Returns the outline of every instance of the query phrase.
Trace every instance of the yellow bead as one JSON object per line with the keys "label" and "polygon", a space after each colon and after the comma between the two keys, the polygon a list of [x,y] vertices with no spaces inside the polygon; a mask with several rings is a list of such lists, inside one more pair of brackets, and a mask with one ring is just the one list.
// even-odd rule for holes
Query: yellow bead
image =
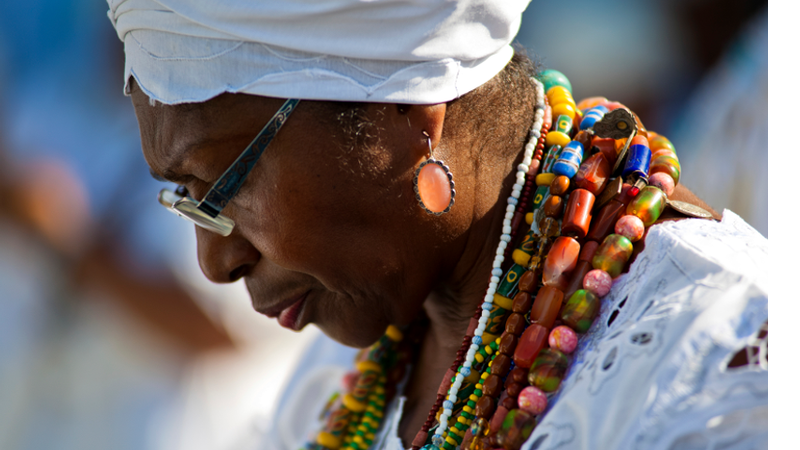
{"label": "yellow bead", "polygon": [[323,431],[318,434],[316,438],[317,445],[318,444],[328,448],[332,450],[338,449],[341,445],[341,440],[337,437],[328,432]]}
{"label": "yellow bead", "polygon": [[[520,249],[515,249],[512,254],[512,258],[515,263],[523,267],[527,265],[531,257],[531,255],[527,253]],[[504,309],[510,309],[509,307]]]}
{"label": "yellow bead", "polygon": [[363,402],[357,401],[352,394],[347,394],[342,399],[344,406],[348,409],[354,412],[363,412],[367,408],[367,404]]}
{"label": "yellow bead", "polygon": [[375,393],[378,394],[384,394],[385,392],[385,388],[382,386],[377,386],[375,389]]}
{"label": "yellow bead", "polygon": [[476,353],[475,356],[475,360],[481,363],[484,361],[484,357],[480,353]]}
{"label": "yellow bead", "polygon": [[469,399],[474,402],[476,402],[480,399],[478,397],[473,394],[470,394]]}
{"label": "yellow bead", "polygon": [[369,433],[365,435],[366,439],[371,441],[374,440],[375,436],[375,434],[373,433]]}
{"label": "yellow bead", "polygon": [[459,422],[465,425],[470,425],[470,423],[465,417],[461,416],[458,417],[458,422]]}
{"label": "yellow bead", "polygon": [[537,186],[549,186],[556,177],[556,175],[552,173],[540,173],[535,177],[535,182]]}
{"label": "yellow bead", "polygon": [[564,115],[568,116],[572,120],[574,120],[576,113],[576,108],[572,104],[566,103],[561,103],[557,105],[552,108],[552,113],[554,117],[558,117],[560,115]]}
{"label": "yellow bead", "polygon": [[358,432],[359,431],[361,431],[365,433],[369,431],[365,425],[363,424],[362,424],[357,427]]}
{"label": "yellow bead", "polygon": [[452,437],[448,436],[446,438],[446,442],[447,442],[453,446],[456,447],[458,446],[458,444]]}
{"label": "yellow bead", "polygon": [[489,377],[490,374],[486,372],[485,372],[481,375],[481,379],[484,380]]}
{"label": "yellow bead", "polygon": [[570,137],[566,134],[560,131],[555,131],[555,130],[547,133],[545,141],[545,147],[549,148],[554,145],[558,145],[564,147],[571,141]]}
{"label": "yellow bead", "polygon": [[370,446],[370,444],[366,442],[364,442],[358,444],[359,449],[364,450],[368,450]]}
{"label": "yellow bead", "polygon": [[487,354],[488,355],[492,355],[494,351],[493,350],[489,345],[486,345],[484,349]]}
{"label": "yellow bead", "polygon": [[473,409],[470,406],[466,405],[463,407],[463,411],[464,411],[471,414],[473,413]]}
{"label": "yellow bead", "polygon": [[389,325],[387,328],[385,335],[386,334],[388,338],[395,342],[400,342],[403,338],[403,334],[398,328],[393,325]]}
{"label": "yellow bead", "polygon": [[566,96],[572,98],[572,95],[568,89],[563,86],[556,85],[549,88],[546,94],[549,100],[550,99],[559,95]]}
{"label": "yellow bead", "polygon": [[498,339],[498,336],[484,331],[483,335],[482,336],[482,340],[485,342],[490,342],[495,340]]}
{"label": "yellow bead", "polygon": [[[481,390],[482,392],[484,385],[481,383],[479,383],[475,385],[475,389]],[[482,379],[483,381],[483,376]]]}
{"label": "yellow bead", "polygon": [[495,293],[494,296],[494,304],[495,304],[504,309],[509,310],[511,309],[513,302],[512,300],[499,294]]}
{"label": "yellow bead", "polygon": [[373,361],[365,360],[364,361],[360,361],[356,363],[356,368],[359,372],[363,373],[367,371],[381,372],[381,366],[377,363]]}
{"label": "yellow bead", "polygon": [[530,226],[533,222],[533,218],[534,216],[532,212],[528,213],[526,213],[525,218],[526,223]]}
{"label": "yellow bead", "polygon": [[353,440],[355,442],[358,444],[362,444],[364,441],[363,437],[358,435],[356,435]]}

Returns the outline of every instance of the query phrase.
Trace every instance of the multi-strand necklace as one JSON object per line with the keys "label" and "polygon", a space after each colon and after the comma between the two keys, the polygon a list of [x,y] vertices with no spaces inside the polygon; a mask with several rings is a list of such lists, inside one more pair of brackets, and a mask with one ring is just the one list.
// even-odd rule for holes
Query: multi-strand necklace
{"label": "multi-strand necklace", "polygon": [[[569,81],[558,71],[546,70],[534,82],[536,89],[534,120],[508,203],[485,297],[475,313],[454,362],[444,377],[431,411],[412,444],[413,450],[448,450],[519,449],[532,432],[569,369],[570,354],[576,349],[580,335],[590,328],[600,308],[601,299],[610,291],[613,280],[625,270],[633,251],[633,243],[643,238],[647,228],[656,221],[668,203],[680,211],[705,216],[685,205],[667,200],[678,183],[681,169],[673,145],[664,137],[645,129],[638,117],[623,105],[598,96],[574,102]],[[404,335],[392,325],[376,344],[359,354],[349,391],[328,403],[325,428],[309,443],[308,448],[335,450],[345,448],[368,450],[381,423],[392,382],[387,376],[409,360],[396,355]],[[515,232],[525,223],[522,237]]]}

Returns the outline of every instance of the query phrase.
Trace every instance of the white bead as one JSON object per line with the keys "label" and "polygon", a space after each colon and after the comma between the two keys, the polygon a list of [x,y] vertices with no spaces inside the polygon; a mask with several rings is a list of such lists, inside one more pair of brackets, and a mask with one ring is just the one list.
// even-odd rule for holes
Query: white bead
{"label": "white bead", "polygon": [[496,291],[499,282],[499,278],[497,277],[492,277],[494,278],[498,278],[498,281],[493,281],[495,280],[490,281],[489,288],[495,291]]}
{"label": "white bead", "polygon": [[515,210],[516,209],[514,205],[509,205],[511,204],[507,205],[506,210],[508,212],[512,212],[512,214]]}
{"label": "white bead", "polygon": [[504,249],[507,248],[508,243],[504,241],[500,240],[502,241],[499,241],[498,246]]}
{"label": "white bead", "polygon": [[482,318],[478,320],[480,321],[481,319],[486,318],[488,321],[488,317],[490,316],[490,311],[486,310],[482,310],[481,317]]}
{"label": "white bead", "polygon": [[496,276],[492,276],[490,279],[490,283],[493,282],[499,283],[500,279],[500,278]]}
{"label": "white bead", "polygon": [[508,234],[510,239],[510,233],[512,232],[511,227],[509,224],[508,226],[504,226],[502,231],[503,231],[504,234]]}
{"label": "white bead", "polygon": [[482,335],[485,329],[485,324],[479,324],[477,328],[476,329],[476,333],[478,333]]}
{"label": "white bead", "polygon": [[[487,293],[484,298],[484,302],[492,302],[493,300],[493,294],[489,294]],[[490,288],[491,290],[491,287]]]}
{"label": "white bead", "polygon": [[524,164],[520,164],[519,166],[518,164],[518,170],[521,172],[526,173],[529,171],[529,167],[528,166]]}
{"label": "white bead", "polygon": [[512,197],[517,198],[520,196],[520,191],[515,190],[511,192]]}
{"label": "white bead", "polygon": [[[493,276],[501,277],[503,274],[501,270],[493,270],[492,273]],[[503,244],[507,245],[507,243],[503,241],[500,241],[504,243]]]}
{"label": "white bead", "polygon": [[501,235],[501,241],[506,242],[510,242],[511,238],[509,234],[507,233],[503,233],[505,234]]}
{"label": "white bead", "polygon": [[514,213],[515,212],[506,212],[505,217],[505,218],[510,220],[513,219]]}
{"label": "white bead", "polygon": [[456,376],[456,383],[461,384],[463,383],[464,379],[464,375],[460,373],[457,373]]}
{"label": "white bead", "polygon": [[502,266],[502,262],[499,262],[495,260],[494,262],[493,260],[493,268],[498,268]]}
{"label": "white bead", "polygon": [[470,347],[469,351],[472,351],[477,352],[480,348],[480,346],[478,344],[472,343]]}
{"label": "white bead", "polygon": [[518,204],[518,200],[516,198],[510,197],[507,200],[507,202],[508,204],[516,206]]}

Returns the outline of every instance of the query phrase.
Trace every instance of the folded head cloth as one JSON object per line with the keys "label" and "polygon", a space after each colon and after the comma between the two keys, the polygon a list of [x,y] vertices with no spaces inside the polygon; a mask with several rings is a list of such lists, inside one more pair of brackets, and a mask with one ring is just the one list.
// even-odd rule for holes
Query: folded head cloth
{"label": "folded head cloth", "polygon": [[489,80],[505,66],[514,53],[509,44],[518,31],[522,13],[530,0],[290,0],[276,1],[254,0],[108,0],[110,17],[125,48],[125,92],[129,92],[128,80],[132,76],[151,99],[167,104],[201,102],[226,92],[285,98],[425,104],[445,102],[461,96]]}

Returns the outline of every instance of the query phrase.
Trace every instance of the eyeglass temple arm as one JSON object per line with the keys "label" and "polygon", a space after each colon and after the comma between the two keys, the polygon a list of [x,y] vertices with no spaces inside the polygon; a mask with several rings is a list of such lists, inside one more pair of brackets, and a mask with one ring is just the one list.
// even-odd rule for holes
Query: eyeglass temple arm
{"label": "eyeglass temple arm", "polygon": [[293,111],[298,103],[299,99],[288,99],[242,153],[222,175],[196,207],[213,218],[217,217],[229,202],[236,194],[263,152],[267,147]]}

